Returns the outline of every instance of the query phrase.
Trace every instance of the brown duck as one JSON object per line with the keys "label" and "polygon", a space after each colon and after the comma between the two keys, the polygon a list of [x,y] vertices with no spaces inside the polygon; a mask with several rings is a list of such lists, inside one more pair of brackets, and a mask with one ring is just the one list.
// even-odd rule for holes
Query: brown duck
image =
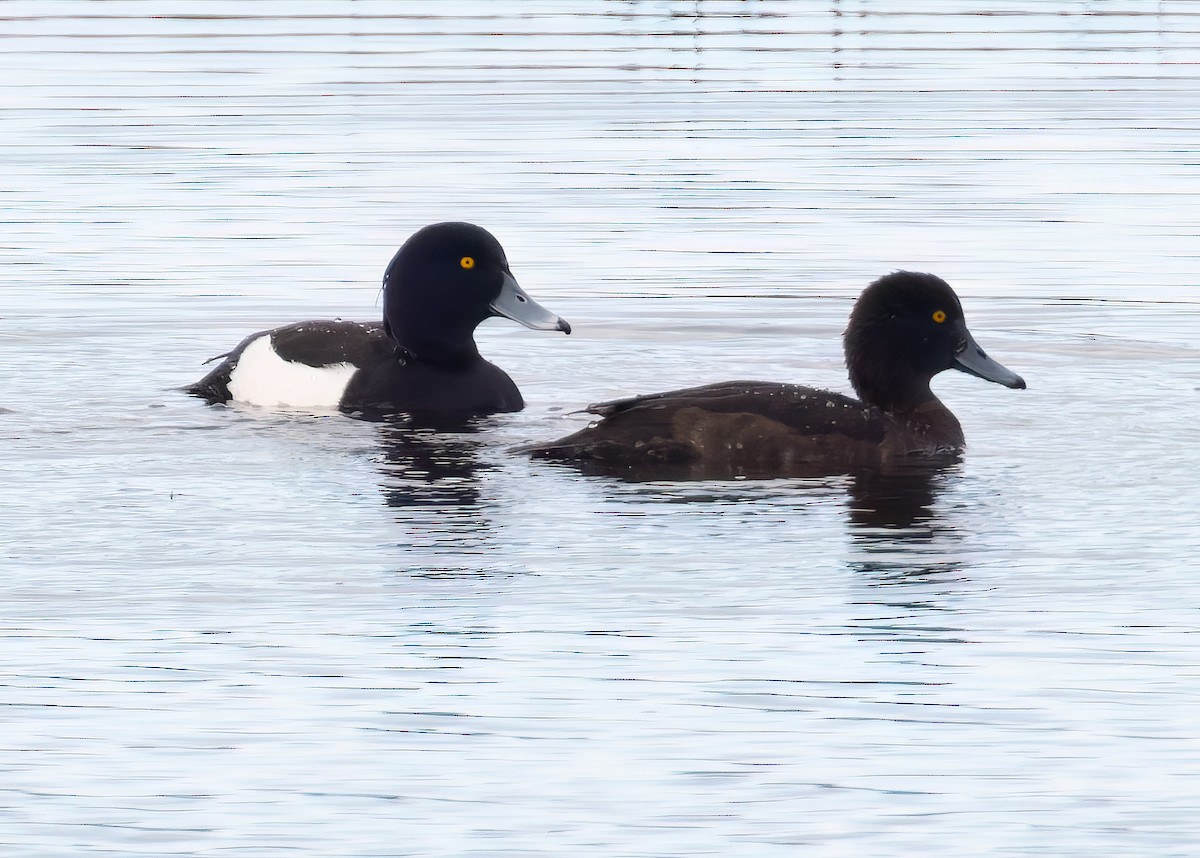
{"label": "brown duck", "polygon": [[966,444],[959,420],[929,389],[933,376],[951,367],[1018,390],[1026,387],[1023,379],[986,355],[967,329],[958,295],[945,282],[932,274],[898,271],[875,280],[855,302],[843,340],[850,380],[860,399],[800,385],[750,381],[733,381],[600,403],[586,409],[603,419],[563,439],[526,448],[534,457],[572,463],[587,472],[623,474],[632,477],[675,477],[684,478],[810,476],[893,468],[911,462],[943,462],[956,459]]}

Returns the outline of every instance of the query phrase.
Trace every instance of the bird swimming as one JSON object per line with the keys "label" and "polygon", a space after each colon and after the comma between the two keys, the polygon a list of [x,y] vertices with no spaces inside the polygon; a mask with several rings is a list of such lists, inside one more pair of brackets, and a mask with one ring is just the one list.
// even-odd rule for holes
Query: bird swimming
{"label": "bird swimming", "polygon": [[960,422],[929,388],[934,375],[951,368],[1015,389],[1025,389],[1025,380],[989,357],[968,331],[959,298],[946,282],[931,274],[897,270],[876,280],[857,298],[842,340],[850,381],[860,399],[806,386],[756,381],[732,381],[599,403],[585,409],[602,419],[567,437],[522,448],[534,457],[574,464],[586,472],[623,475],[633,478],[709,478],[831,475],[956,457],[966,445]]}
{"label": "bird swimming", "polygon": [[475,415],[522,410],[525,401],[509,375],[480,355],[473,338],[476,327],[490,316],[503,316],[535,330],[571,332],[570,324],[533,301],[514,278],[501,244],[486,230],[471,223],[451,222],[428,225],[410,236],[391,260],[383,280],[384,309],[382,323],[363,323],[334,320],[305,321],[246,336],[206,377],[184,389],[212,404],[234,401],[268,407],[331,408],[368,417],[398,413]]}

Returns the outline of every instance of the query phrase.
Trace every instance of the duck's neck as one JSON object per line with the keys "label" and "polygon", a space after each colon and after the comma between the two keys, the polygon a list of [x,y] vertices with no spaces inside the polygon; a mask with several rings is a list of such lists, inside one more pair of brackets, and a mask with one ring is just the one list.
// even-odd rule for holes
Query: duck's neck
{"label": "duck's neck", "polygon": [[957,418],[937,397],[930,393],[929,398],[907,412],[898,411],[893,413],[911,423],[921,426],[925,433],[940,443],[951,444],[959,449],[965,445],[965,439],[961,425]]}
{"label": "duck's neck", "polygon": [[403,329],[398,331],[389,324],[385,324],[385,330],[396,345],[401,356],[409,360],[452,367],[471,363],[479,359],[480,355],[472,336],[456,337],[452,339],[423,337],[419,332]]}
{"label": "duck's neck", "polygon": [[876,407],[903,421],[920,427],[921,431],[939,443],[962,447],[965,441],[960,422],[951,411],[934,395],[929,386],[929,379],[919,378],[903,381],[899,378],[872,377],[852,372],[851,379],[856,391],[863,402]]}
{"label": "duck's neck", "polygon": [[883,363],[880,370],[868,372],[851,362],[849,366],[850,380],[860,399],[865,403],[898,416],[912,412],[931,401],[941,406],[929,387],[930,379],[921,377],[891,363]]}

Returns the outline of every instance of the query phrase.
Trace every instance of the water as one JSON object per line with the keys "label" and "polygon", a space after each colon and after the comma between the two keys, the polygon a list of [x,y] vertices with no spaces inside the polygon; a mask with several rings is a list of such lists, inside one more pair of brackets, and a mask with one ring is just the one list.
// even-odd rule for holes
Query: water
{"label": "water", "polygon": [[[1195,154],[1200,2],[1011,2],[992,15],[955,0],[909,4],[898,14],[864,2],[191,3],[63,2],[4,3],[0,25],[4,87],[0,462],[4,475],[0,845],[18,855],[863,855],[1191,855],[1200,836],[1196,528],[1200,167]],[[869,502],[851,479],[625,484],[512,455],[512,445],[563,435],[584,422],[572,409],[608,397],[746,376],[847,389],[838,338],[854,295],[874,276],[901,266],[934,271],[957,287],[978,342],[1030,383],[1014,392],[955,373],[936,382],[969,438],[966,459],[894,508]],[[338,417],[207,407],[174,391],[248,331],[309,317],[377,318],[379,277],[399,242],[424,223],[453,217],[482,223],[502,239],[522,286],[576,327],[570,339],[488,322],[480,348],[519,382],[529,407],[456,434],[404,432]]]}

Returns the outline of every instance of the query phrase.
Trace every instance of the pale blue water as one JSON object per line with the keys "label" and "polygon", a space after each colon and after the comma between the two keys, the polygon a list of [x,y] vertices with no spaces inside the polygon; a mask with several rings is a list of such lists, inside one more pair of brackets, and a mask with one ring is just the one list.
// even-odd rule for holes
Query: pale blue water
{"label": "pale blue water", "polygon": [[[0,847],[20,856],[137,855],[1192,855],[1200,838],[1198,441],[1200,198],[1200,3],[1013,1],[992,15],[957,0],[910,3],[891,15],[866,2],[164,3],[10,2],[0,7],[3,126],[0,470],[4,477],[0,591]],[[854,295],[875,276],[901,266],[934,271],[957,287],[978,342],[1030,383],[1014,392],[957,373],[936,383],[969,437],[966,460],[898,508],[870,513],[850,480],[626,484],[524,459],[509,448],[581,426],[573,410],[602,398],[746,376],[847,389],[838,340]],[[175,392],[248,331],[309,317],[376,318],[381,271],[400,242],[422,224],[448,218],[475,220],[498,235],[524,288],[575,326],[569,339],[489,321],[478,340],[521,386],[529,407],[460,435],[400,432],[343,418],[208,407]]]}

